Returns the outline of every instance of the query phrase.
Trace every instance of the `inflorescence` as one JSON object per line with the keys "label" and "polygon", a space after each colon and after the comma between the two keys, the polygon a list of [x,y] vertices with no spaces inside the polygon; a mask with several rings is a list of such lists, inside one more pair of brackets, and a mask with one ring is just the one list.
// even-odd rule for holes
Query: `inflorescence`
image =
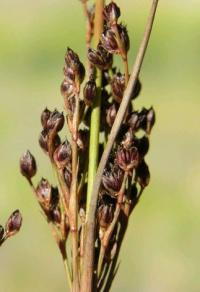
{"label": "inflorescence", "polygon": [[[129,79],[128,62],[128,53],[130,46],[130,42],[126,26],[119,22],[120,14],[120,8],[113,1],[103,10],[104,24],[101,38],[96,48],[88,47],[88,55],[89,67],[85,68],[79,57],[72,49],[68,48],[66,53],[63,72],[64,78],[60,89],[64,100],[65,113],[61,113],[56,108],[53,112],[45,108],[41,115],[41,122],[42,128],[39,139],[40,146],[49,159],[57,178],[58,186],[53,186],[46,178],[42,178],[36,187],[32,180],[37,170],[35,158],[28,150],[21,158],[20,163],[21,174],[27,179],[52,231],[65,262],[67,261],[67,269],[70,282],[74,283],[76,276],[80,281],[84,254],[84,240],[86,235],[84,227],[87,216],[87,209],[88,167],[90,161],[88,157],[91,122],[91,116],[94,109],[95,100],[99,94],[100,89],[101,103],[100,109],[101,115],[99,138],[99,158],[102,153],[108,139],[111,128],[114,122]],[[103,286],[109,288],[116,271],[119,252],[126,230],[130,216],[139,200],[150,179],[150,172],[145,158],[149,148],[149,136],[155,121],[155,113],[153,107],[136,110],[133,104],[135,99],[139,96],[142,86],[139,78],[132,94],[132,101],[128,108],[108,161],[104,170],[96,211],[96,223],[95,258],[93,272],[95,276],[95,283],[99,292]],[[88,10],[89,33],[92,39],[94,27],[94,10]],[[123,72],[114,65],[113,55],[120,55],[124,66]],[[67,125],[67,138],[62,142],[59,135],[65,124]],[[101,86],[97,86],[97,70],[101,71]],[[72,254],[67,255],[67,244],[71,246]],[[86,1],[82,1],[86,6]]]}

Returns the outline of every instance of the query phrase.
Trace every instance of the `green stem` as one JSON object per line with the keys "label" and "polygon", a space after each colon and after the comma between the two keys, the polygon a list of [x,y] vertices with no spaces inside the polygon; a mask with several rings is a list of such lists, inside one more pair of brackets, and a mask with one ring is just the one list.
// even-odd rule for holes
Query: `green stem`
{"label": "green stem", "polygon": [[99,150],[99,139],[100,123],[101,103],[101,90],[102,76],[102,72],[99,70],[97,70],[97,77],[96,81],[97,89],[97,96],[94,103],[91,115],[90,132],[90,136],[89,155],[88,176],[87,198],[87,210],[88,210],[90,203],[91,198],[91,194],[98,164]]}
{"label": "green stem", "polygon": [[[91,115],[90,132],[89,156],[88,175],[87,201],[87,210],[88,210],[90,203],[91,199],[91,195],[98,165],[99,147],[99,136],[100,124],[101,102],[101,92],[102,78],[102,74],[101,70],[97,69],[97,76],[96,80],[97,90],[97,95],[93,106]],[[104,0],[96,0],[95,7],[94,33],[94,44],[95,48],[98,45],[101,35],[103,27],[103,16]]]}
{"label": "green stem", "polygon": [[[97,77],[96,81],[98,93],[96,98],[95,103],[92,109],[91,118],[90,138],[89,153],[88,180],[87,201],[87,208],[86,219],[88,214],[89,208],[91,201],[91,196],[97,169],[98,164],[99,146],[99,140],[100,118],[101,92],[102,72],[97,70]],[[84,241],[83,270],[81,280],[81,292],[92,292],[93,288],[93,275],[94,271],[93,261],[88,262],[88,245]],[[99,42],[103,27],[103,12],[105,0],[95,0],[95,9],[94,30],[94,34],[95,46],[97,46]],[[93,259],[94,247],[94,242],[90,242],[92,257]],[[88,237],[87,228],[86,228],[84,236],[85,240]]]}

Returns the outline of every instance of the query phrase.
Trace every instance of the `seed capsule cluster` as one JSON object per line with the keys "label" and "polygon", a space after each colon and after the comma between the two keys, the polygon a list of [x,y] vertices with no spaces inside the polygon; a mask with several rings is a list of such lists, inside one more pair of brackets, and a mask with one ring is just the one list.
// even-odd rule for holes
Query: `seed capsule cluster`
{"label": "seed capsule cluster", "polygon": [[[88,49],[87,55],[89,64],[87,72],[79,57],[72,49],[68,48],[65,56],[63,72],[63,81],[61,85],[61,93],[63,97],[65,110],[64,114],[57,110],[51,111],[45,108],[41,114],[41,122],[42,128],[39,138],[39,145],[48,157],[57,178],[57,186],[53,186],[43,177],[35,187],[32,180],[37,170],[35,157],[28,151],[20,158],[20,169],[22,174],[28,181],[47,221],[50,225],[64,260],[66,260],[67,249],[66,244],[71,244],[68,238],[72,238],[72,256],[68,258],[69,262],[69,278],[72,283],[81,277],[82,258],[84,258],[85,242],[85,226],[87,218],[86,204],[87,206],[88,171],[90,163],[89,156],[89,137],[91,126],[92,116],[95,110],[97,97],[101,96],[100,112],[101,116],[98,149],[100,158],[108,139],[110,131],[115,120],[129,80],[128,61],[128,53],[130,46],[130,42],[127,29],[119,20],[121,14],[120,8],[113,1],[103,10],[104,26],[100,40],[96,48],[90,48],[90,41],[93,35],[94,23],[94,10],[88,9],[88,20],[89,28],[87,41]],[[107,283],[112,282],[121,245],[123,240],[130,216],[150,179],[150,174],[146,159],[146,155],[149,149],[149,136],[155,121],[155,113],[153,108],[136,110],[131,102],[128,108],[110,156],[103,173],[96,212],[96,219],[95,224],[96,228],[94,272],[98,291]],[[139,78],[131,94],[132,102],[139,96],[142,86]],[[123,72],[114,66],[114,55],[120,56],[124,65]],[[66,123],[68,138],[62,141],[59,135]],[[98,69],[101,73],[101,86],[97,85]],[[82,1],[83,5],[87,5],[87,1]],[[0,228],[0,234],[4,232]]]}

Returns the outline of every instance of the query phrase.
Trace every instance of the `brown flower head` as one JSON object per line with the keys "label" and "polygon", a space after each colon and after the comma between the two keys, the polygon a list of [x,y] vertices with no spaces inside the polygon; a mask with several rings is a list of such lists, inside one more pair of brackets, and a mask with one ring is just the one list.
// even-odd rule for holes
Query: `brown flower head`
{"label": "brown flower head", "polygon": [[21,214],[19,210],[15,210],[10,216],[8,220],[7,221],[5,228],[5,236],[6,238],[10,237],[14,235],[20,230],[22,223],[22,218]]}
{"label": "brown flower head", "polygon": [[123,148],[123,147],[118,150],[116,154],[116,162],[119,167],[123,170],[125,171],[129,171],[136,167],[138,165],[139,159],[139,154],[137,148],[133,146],[127,149]]}
{"label": "brown flower head", "polygon": [[20,161],[20,168],[21,174],[27,178],[29,180],[35,175],[37,170],[36,161],[34,157],[30,152],[31,151],[27,151],[21,156]]}

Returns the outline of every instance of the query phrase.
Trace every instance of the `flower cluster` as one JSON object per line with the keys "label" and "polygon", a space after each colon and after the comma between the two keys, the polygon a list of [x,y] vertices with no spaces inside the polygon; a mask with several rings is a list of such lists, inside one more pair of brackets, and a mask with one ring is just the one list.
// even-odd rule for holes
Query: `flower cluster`
{"label": "flower cluster", "polygon": [[[110,131],[114,123],[129,80],[128,57],[130,42],[127,29],[119,20],[121,14],[120,8],[112,1],[110,4],[104,7],[103,15],[104,21],[103,29],[97,48],[88,48],[88,58],[89,66],[86,70],[79,57],[72,49],[68,48],[65,56],[63,73],[64,77],[61,87],[61,92],[64,101],[65,113],[60,113],[57,109],[51,111],[45,107],[41,115],[41,122],[42,128],[39,139],[39,145],[48,157],[57,178],[57,186],[52,186],[50,182],[43,177],[35,187],[32,179],[37,171],[36,161],[33,155],[28,151],[20,158],[20,169],[22,174],[28,181],[47,221],[50,225],[64,261],[68,260],[68,273],[75,292],[80,285],[80,280],[82,276],[82,266],[86,248],[85,243],[86,232],[88,195],[89,186],[90,166],[95,161],[90,161],[92,151],[99,153],[96,157],[98,163],[109,137]],[[108,161],[104,170],[96,208],[96,217],[95,224],[96,228],[94,270],[95,282],[99,292],[104,285],[111,285],[122,241],[128,224],[129,218],[143,191],[150,181],[150,172],[145,158],[149,148],[149,136],[155,121],[155,113],[153,108],[137,110],[133,106],[134,99],[139,96],[142,86],[139,78],[131,93],[131,102],[128,108]],[[87,6],[87,1],[81,0],[87,11],[89,27],[87,44],[89,47],[94,29],[94,14]],[[100,121],[95,130],[97,134],[97,147],[92,144],[93,138],[91,131],[93,124],[93,117],[98,107]],[[113,55],[120,55],[124,68],[123,72],[114,66]],[[60,136],[60,132],[63,128],[65,123],[67,127],[67,137],[63,142]],[[67,244],[71,245],[72,255],[68,258],[67,254]]]}

